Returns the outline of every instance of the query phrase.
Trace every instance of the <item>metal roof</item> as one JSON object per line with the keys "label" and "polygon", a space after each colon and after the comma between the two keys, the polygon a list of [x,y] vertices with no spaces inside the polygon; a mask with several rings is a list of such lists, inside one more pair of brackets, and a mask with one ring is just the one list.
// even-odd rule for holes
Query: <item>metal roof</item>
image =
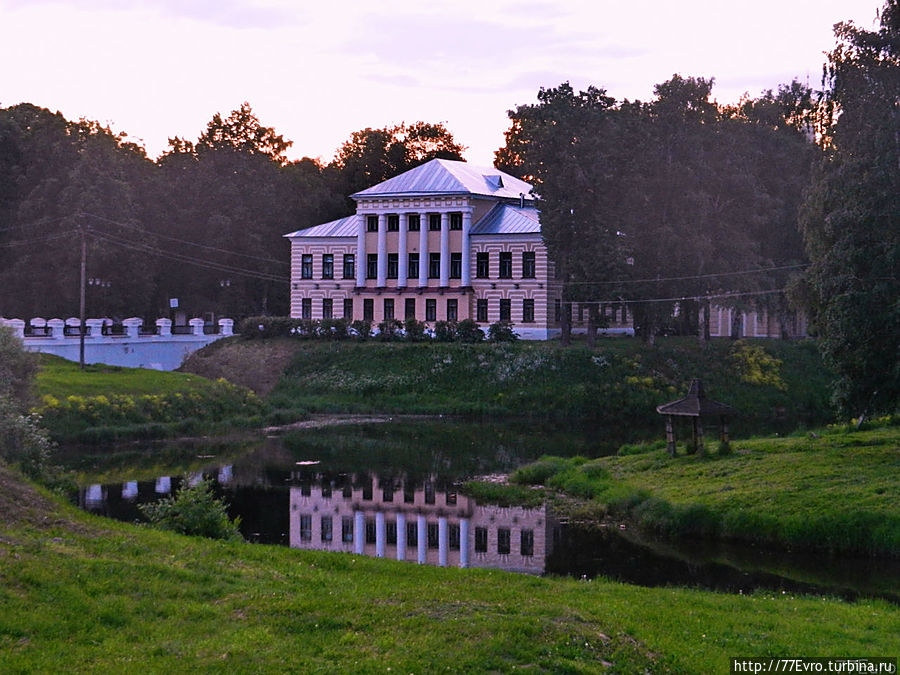
{"label": "metal roof", "polygon": [[455,194],[468,194],[501,198],[518,199],[523,195],[530,199],[531,185],[492,167],[477,167],[464,162],[439,159],[435,159],[369,188],[353,194],[353,198]]}
{"label": "metal roof", "polygon": [[536,208],[527,206],[521,207],[508,204],[497,204],[479,221],[471,228],[471,235],[527,234],[541,232],[539,214]]}
{"label": "metal roof", "polygon": [[350,216],[283,235],[288,238],[303,237],[357,237],[359,220],[362,216],[355,214]]}
{"label": "metal roof", "polygon": [[712,415],[729,416],[736,414],[736,410],[728,405],[706,398],[701,379],[693,379],[687,397],[656,407],[657,412],[664,415],[671,415],[697,417]]}

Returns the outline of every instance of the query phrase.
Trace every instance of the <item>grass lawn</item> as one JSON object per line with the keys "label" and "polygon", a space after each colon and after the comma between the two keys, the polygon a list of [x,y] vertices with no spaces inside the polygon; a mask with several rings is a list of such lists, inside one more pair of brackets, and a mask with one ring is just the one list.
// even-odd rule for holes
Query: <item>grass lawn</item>
{"label": "grass lawn", "polygon": [[728,673],[730,656],[806,655],[895,655],[900,627],[900,607],[877,601],[846,602],[834,599],[765,594],[738,596],[683,589],[649,589],[608,582],[529,577],[484,570],[442,569],[361,557],[194,539],[111,522],[62,506],[35,492],[4,468],[0,470],[0,671],[89,673],[164,672],[481,673],[485,672],[622,673]]}
{"label": "grass lawn", "polygon": [[663,449],[625,456],[607,457],[582,463],[559,459],[554,470],[549,460],[542,463],[544,476],[537,465],[522,470],[518,476],[525,482],[545,481],[566,491],[607,504],[609,509],[646,526],[670,533],[727,537],[792,546],[850,552],[900,555],[900,427],[889,426],[861,431],[836,430],[781,438],[752,439],[732,441],[732,454],[701,457],[681,454],[672,459]]}
{"label": "grass lawn", "polygon": [[78,363],[47,354],[40,354],[40,371],[36,377],[35,392],[39,398],[48,395],[60,399],[70,396],[155,395],[178,392],[202,391],[211,387],[212,381],[194,374],[93,364],[86,365],[84,371],[80,370]]}

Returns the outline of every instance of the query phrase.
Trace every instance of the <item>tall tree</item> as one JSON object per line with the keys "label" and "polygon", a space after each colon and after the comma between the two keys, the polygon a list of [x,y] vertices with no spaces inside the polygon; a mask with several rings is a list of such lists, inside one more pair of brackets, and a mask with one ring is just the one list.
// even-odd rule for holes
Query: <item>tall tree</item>
{"label": "tall tree", "polygon": [[335,189],[349,195],[378,183],[433,159],[462,160],[462,154],[465,148],[456,142],[451,133],[443,124],[421,122],[402,124],[376,129],[368,128],[352,133],[350,138],[342,144],[328,168],[335,181]]}
{"label": "tall tree", "polygon": [[895,412],[900,401],[900,302],[900,94],[900,0],[887,0],[880,13],[880,28],[869,32],[849,22],[836,25],[837,45],[828,58],[825,73],[825,89],[819,112],[822,153],[804,210],[802,225],[810,261],[808,283],[813,295],[812,308],[826,358],[837,374],[832,398],[844,413],[865,415],[880,411]]}

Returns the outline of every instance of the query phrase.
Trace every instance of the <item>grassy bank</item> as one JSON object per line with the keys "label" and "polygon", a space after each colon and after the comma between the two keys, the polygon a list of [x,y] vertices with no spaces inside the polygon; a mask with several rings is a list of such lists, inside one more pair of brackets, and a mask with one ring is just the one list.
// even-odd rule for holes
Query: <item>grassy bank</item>
{"label": "grassy bank", "polygon": [[212,380],[193,374],[101,365],[88,365],[82,372],[77,363],[43,354],[35,388],[40,401],[35,410],[42,416],[42,424],[56,440],[91,442],[119,440],[125,438],[154,438],[239,427],[261,426],[266,420],[267,405],[250,390],[230,383],[223,379]]}
{"label": "grassy bank", "polygon": [[730,655],[894,655],[900,627],[900,608],[880,601],[847,602],[779,594],[726,595],[683,589],[650,589],[606,582],[527,577],[492,571],[430,568],[384,560],[187,538],[102,520],[55,503],[0,467],[0,668],[4,672],[113,673],[137,667],[145,672],[460,672],[633,672],[727,673]]}
{"label": "grassy bank", "polygon": [[590,460],[548,457],[518,470],[510,478],[523,484],[543,484],[594,504],[593,513],[605,513],[669,535],[736,539],[780,547],[900,556],[900,426],[886,427],[860,431],[842,429],[785,437],[733,441],[731,454],[669,456],[664,449],[629,448],[634,454]]}
{"label": "grassy bank", "polygon": [[557,343],[445,344],[298,342],[294,358],[268,398],[276,408],[300,407],[319,412],[390,412],[548,417],[639,428],[662,428],[654,406],[684,395],[691,377],[703,377],[711,396],[735,406],[742,413],[735,423],[740,431],[788,431],[800,426],[819,426],[832,420],[828,402],[828,378],[814,344],[776,341],[738,342],[719,339],[704,348],[693,339],[666,338],[653,348],[628,338],[603,340],[593,352],[583,347],[560,348]]}

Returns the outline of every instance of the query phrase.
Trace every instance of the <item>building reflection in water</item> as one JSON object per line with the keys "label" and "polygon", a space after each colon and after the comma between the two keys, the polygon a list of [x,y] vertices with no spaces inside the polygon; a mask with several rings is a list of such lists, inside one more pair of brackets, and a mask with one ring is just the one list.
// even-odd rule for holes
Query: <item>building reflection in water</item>
{"label": "building reflection in water", "polygon": [[432,480],[415,487],[391,479],[381,483],[376,476],[353,477],[338,485],[323,479],[290,488],[289,545],[294,548],[354,553],[441,566],[494,568],[542,575],[552,547],[556,525],[543,506],[535,509],[479,505],[472,499],[451,490],[439,491]]}

